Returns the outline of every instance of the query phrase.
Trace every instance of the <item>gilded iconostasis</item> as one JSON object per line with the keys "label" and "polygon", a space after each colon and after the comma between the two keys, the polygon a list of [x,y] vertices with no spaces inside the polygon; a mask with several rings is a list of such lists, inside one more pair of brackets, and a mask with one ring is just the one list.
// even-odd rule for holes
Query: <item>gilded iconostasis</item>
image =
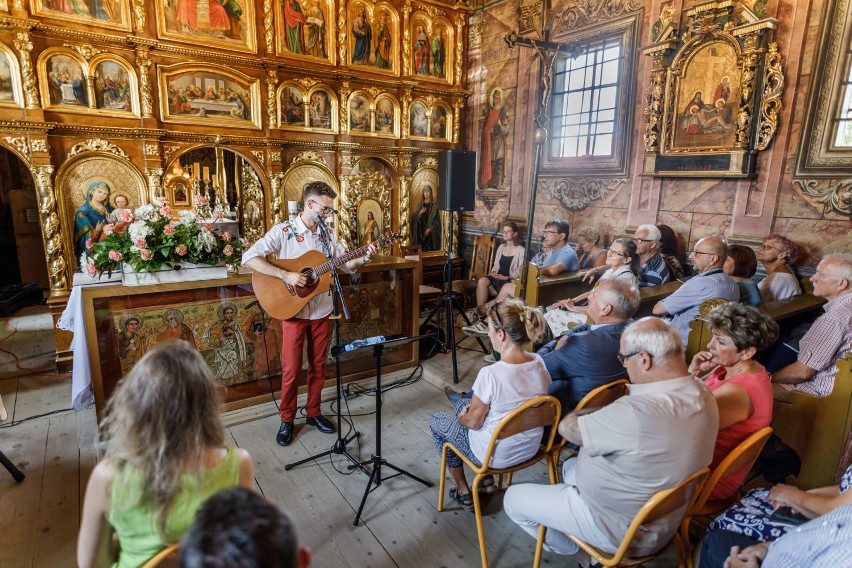
{"label": "gilded iconostasis", "polygon": [[[468,7],[462,3],[352,0],[227,0],[207,3],[194,0],[10,0],[0,2],[0,145],[34,175],[52,296],[61,299],[68,294],[87,232],[85,217],[135,207],[165,196],[175,211],[194,207],[204,197],[251,242],[275,223],[287,218],[305,183],[323,179],[338,190],[342,214],[334,229],[347,246],[355,246],[393,230],[403,234],[402,244],[421,244],[424,251],[440,255],[448,237],[437,214],[437,152],[460,147],[462,111],[470,94],[464,87]],[[423,184],[431,181],[434,190],[424,203]]]}

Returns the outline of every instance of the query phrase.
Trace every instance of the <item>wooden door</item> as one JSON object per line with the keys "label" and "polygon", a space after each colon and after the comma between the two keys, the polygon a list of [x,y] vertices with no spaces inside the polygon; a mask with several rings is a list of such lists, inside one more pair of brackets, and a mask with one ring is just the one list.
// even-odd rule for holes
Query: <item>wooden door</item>
{"label": "wooden door", "polygon": [[21,278],[21,283],[35,283],[46,289],[50,288],[47,270],[37,202],[35,194],[21,190],[10,190],[10,199],[14,232]]}

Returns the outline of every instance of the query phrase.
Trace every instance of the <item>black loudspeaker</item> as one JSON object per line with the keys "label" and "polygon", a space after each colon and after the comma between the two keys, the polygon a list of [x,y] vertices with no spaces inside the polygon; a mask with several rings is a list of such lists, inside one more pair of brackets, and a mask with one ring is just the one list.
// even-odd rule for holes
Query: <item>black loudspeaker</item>
{"label": "black loudspeaker", "polygon": [[470,151],[458,151],[446,150],[440,152],[438,156],[438,172],[439,182],[437,202],[440,210],[451,211],[473,211],[475,204],[476,163],[476,152]]}

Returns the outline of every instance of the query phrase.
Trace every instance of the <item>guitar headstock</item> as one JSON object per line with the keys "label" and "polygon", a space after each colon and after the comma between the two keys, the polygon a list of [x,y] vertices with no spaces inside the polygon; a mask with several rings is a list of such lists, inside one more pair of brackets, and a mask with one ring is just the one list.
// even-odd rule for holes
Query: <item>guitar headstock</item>
{"label": "guitar headstock", "polygon": [[401,238],[402,236],[400,232],[389,232],[382,235],[379,239],[379,244],[382,246],[389,244],[396,240]]}

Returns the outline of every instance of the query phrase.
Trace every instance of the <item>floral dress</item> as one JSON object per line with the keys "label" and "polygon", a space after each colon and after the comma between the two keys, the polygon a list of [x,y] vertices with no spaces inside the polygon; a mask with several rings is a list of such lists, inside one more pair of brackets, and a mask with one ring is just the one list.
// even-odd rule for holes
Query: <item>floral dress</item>
{"label": "floral dress", "polygon": [[[724,530],[740,534],[764,542],[775,540],[789,531],[793,527],[769,522],[768,518],[772,513],[774,509],[766,500],[770,488],[762,488],[749,491],[742,499],[715,519],[708,527],[708,532],[714,530]],[[841,493],[845,492],[852,484],[852,464],[845,472],[839,484]]]}

